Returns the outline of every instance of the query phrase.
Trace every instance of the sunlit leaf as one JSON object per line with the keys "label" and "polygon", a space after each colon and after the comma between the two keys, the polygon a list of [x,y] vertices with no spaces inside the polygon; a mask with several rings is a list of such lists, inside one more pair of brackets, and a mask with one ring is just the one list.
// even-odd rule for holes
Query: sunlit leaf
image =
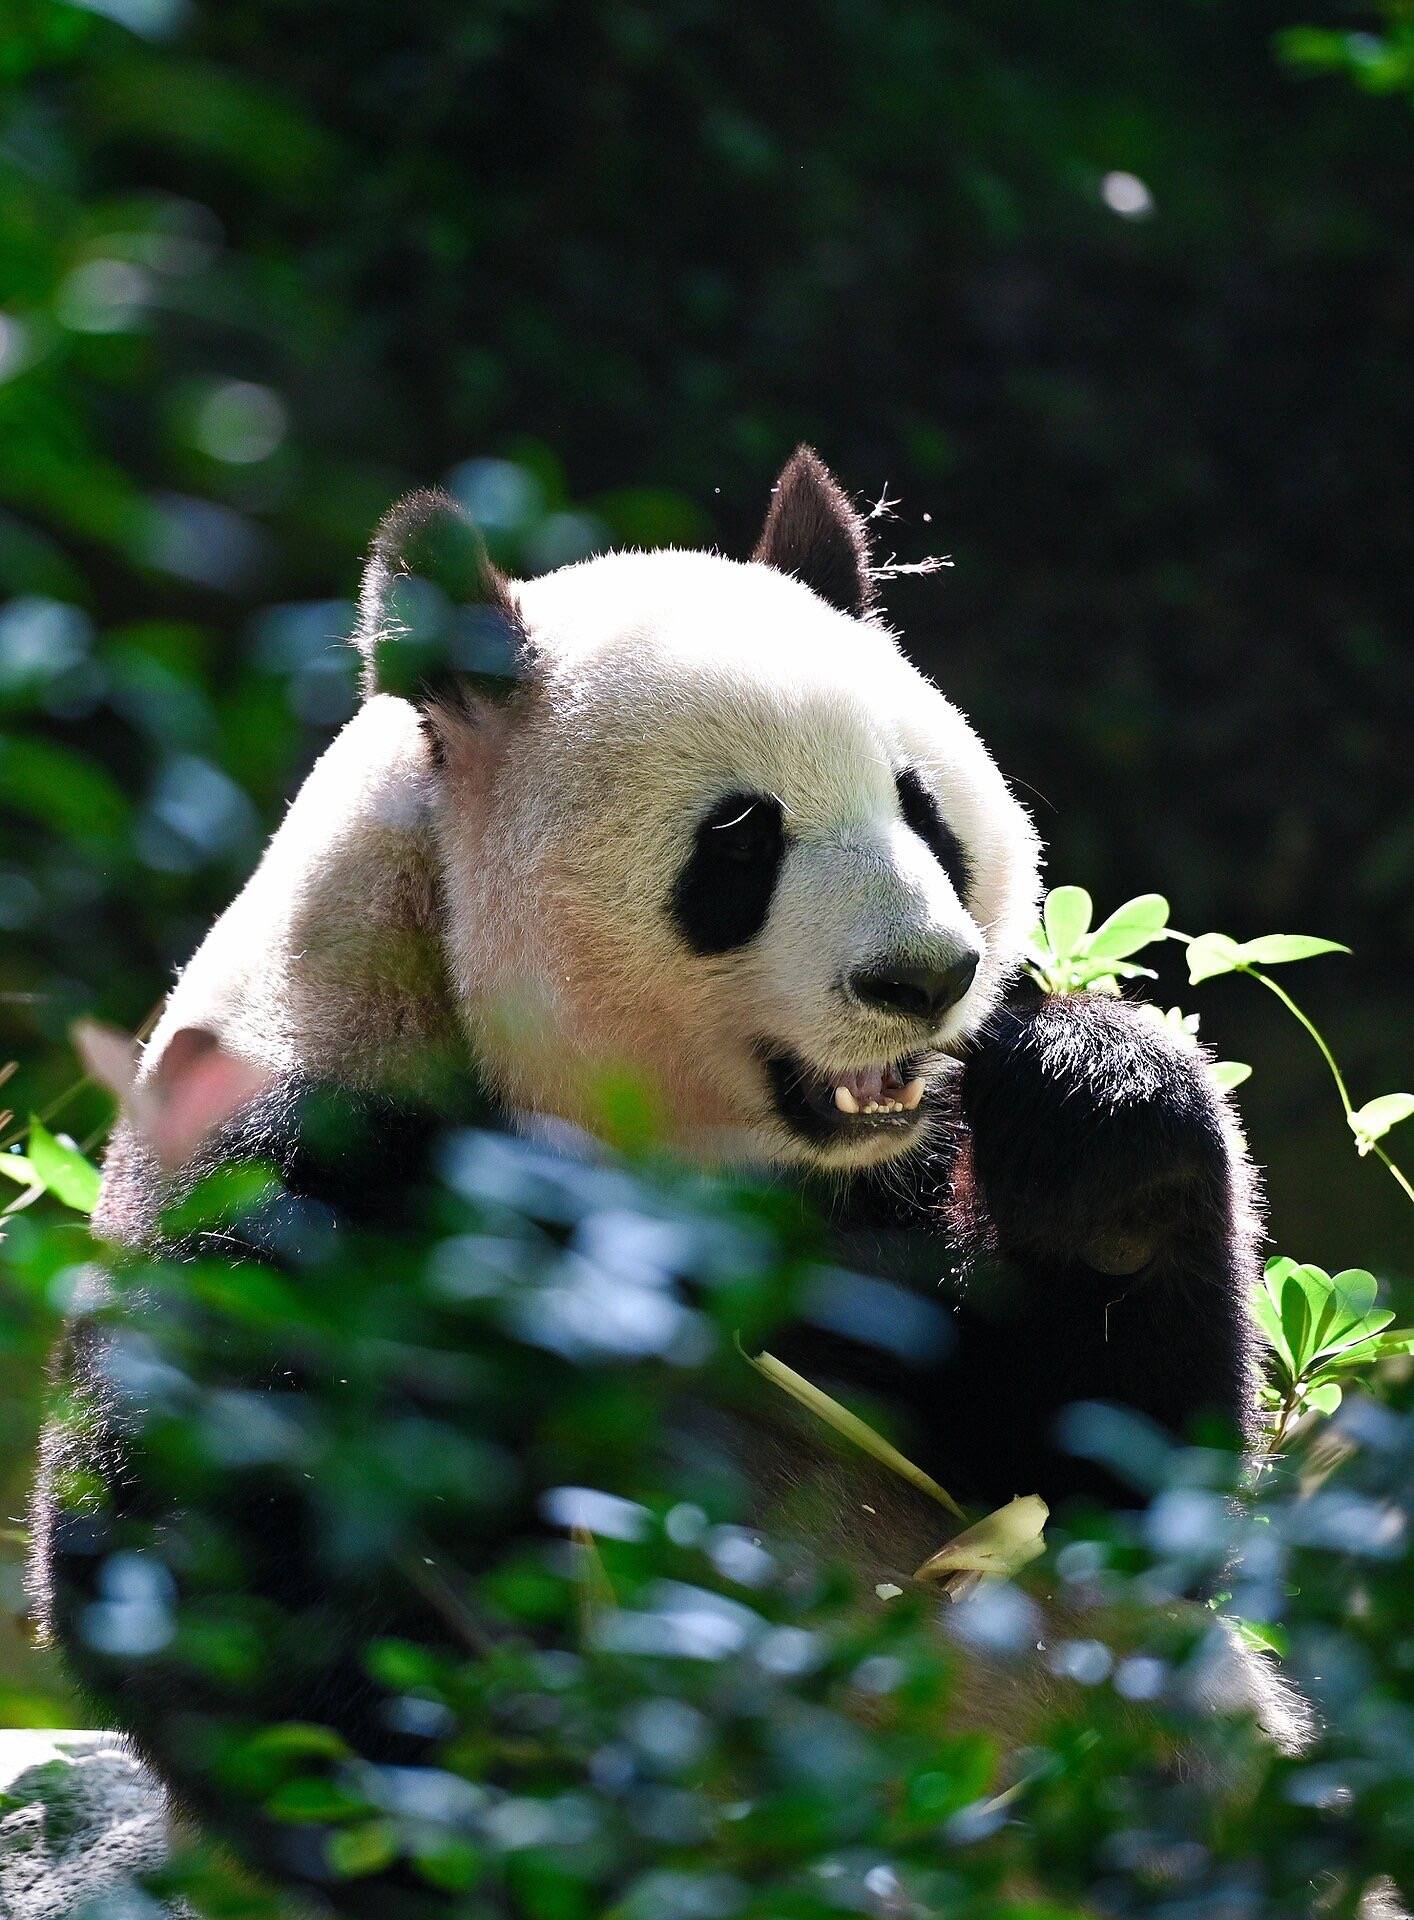
{"label": "sunlit leaf", "polygon": [[28,1154],[35,1176],[54,1197],[77,1211],[90,1214],[98,1202],[101,1180],[100,1171],[73,1147],[62,1142],[49,1132],[39,1120],[33,1119],[27,1140]]}
{"label": "sunlit leaf", "polygon": [[[1363,1333],[1338,1349],[1323,1355],[1311,1378],[1318,1379],[1345,1374],[1369,1368],[1380,1360],[1412,1350],[1410,1343],[1414,1337],[1408,1329],[1385,1337],[1377,1329],[1369,1333]],[[1386,1339],[1393,1340],[1393,1345],[1385,1345]]]}
{"label": "sunlit leaf", "polygon": [[1238,944],[1227,935],[1216,932],[1210,932],[1199,936],[1189,943],[1187,950],[1190,984],[1196,985],[1206,980],[1237,969],[1241,964],[1241,950]]}
{"label": "sunlit leaf", "polygon": [[1295,1372],[1282,1324],[1279,1304],[1265,1285],[1255,1291],[1251,1306],[1253,1316],[1281,1365],[1288,1380],[1294,1378]]}
{"label": "sunlit leaf", "polygon": [[1334,1413],[1342,1402],[1342,1386],[1335,1381],[1323,1380],[1308,1387],[1303,1396],[1303,1402],[1306,1407],[1326,1415]]}
{"label": "sunlit leaf", "polygon": [[1349,1125],[1356,1136],[1358,1151],[1363,1155],[1368,1153],[1372,1145],[1397,1125],[1414,1115],[1414,1094],[1407,1092],[1396,1092],[1374,1097],[1348,1116]]}
{"label": "sunlit leaf", "polygon": [[1093,909],[1091,898],[1086,889],[1076,886],[1063,886],[1048,892],[1043,909],[1043,921],[1051,949],[1057,958],[1069,958],[1076,952],[1090,926]]}
{"label": "sunlit leaf", "polygon": [[1086,955],[1092,959],[1124,959],[1159,937],[1167,926],[1170,905],[1163,895],[1151,893],[1138,896],[1126,902],[1111,914],[1086,942]]}
{"label": "sunlit leaf", "polygon": [[1311,1302],[1300,1271],[1287,1278],[1282,1288],[1281,1301],[1281,1324],[1287,1351],[1290,1355],[1295,1373],[1300,1374],[1310,1356],[1309,1339],[1311,1320]]}
{"label": "sunlit leaf", "polygon": [[1212,1076],[1220,1087],[1226,1091],[1231,1091],[1251,1078],[1252,1068],[1250,1064],[1234,1061],[1215,1062],[1211,1068]]}
{"label": "sunlit leaf", "polygon": [[1258,1650],[1272,1652],[1284,1657],[1290,1640],[1284,1629],[1279,1625],[1236,1619],[1233,1623],[1241,1640],[1248,1645]]}
{"label": "sunlit leaf", "polygon": [[1262,965],[1283,964],[1331,952],[1349,953],[1350,949],[1340,943],[1313,936],[1286,934],[1275,934],[1256,938],[1241,944],[1240,952],[1243,963]]}
{"label": "sunlit leaf", "polygon": [[[1333,1276],[1326,1284],[1326,1300],[1313,1321],[1313,1351],[1340,1340],[1343,1335],[1357,1331],[1370,1313],[1378,1293],[1378,1284],[1373,1274],[1364,1269],[1350,1269]],[[1319,1273],[1320,1269],[1306,1269],[1308,1273]]]}
{"label": "sunlit leaf", "polygon": [[1251,1307],[1254,1317],[1291,1380],[1298,1370],[1289,1347],[1282,1320],[1281,1304],[1283,1288],[1288,1278],[1297,1271],[1297,1263],[1287,1257],[1277,1257],[1267,1263],[1262,1279],[1254,1290]]}
{"label": "sunlit leaf", "polygon": [[964,1576],[963,1592],[979,1577],[1008,1578],[1045,1551],[1044,1528],[1050,1509],[1039,1496],[1019,1496],[956,1536],[916,1570],[915,1579],[943,1584],[957,1597],[961,1596],[954,1576]]}

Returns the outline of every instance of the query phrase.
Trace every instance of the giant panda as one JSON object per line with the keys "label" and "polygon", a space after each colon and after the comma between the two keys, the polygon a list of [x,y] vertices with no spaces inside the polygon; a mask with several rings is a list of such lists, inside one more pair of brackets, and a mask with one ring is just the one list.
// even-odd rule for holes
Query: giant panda
{"label": "giant panda", "polygon": [[[333,1086],[373,1111],[455,1104],[452,1088],[474,1079],[514,1128],[595,1129],[603,1074],[627,1070],[650,1094],[668,1144],[693,1164],[761,1167],[815,1196],[844,1265],[931,1299],[965,1267],[971,1278],[946,1300],[955,1337],[917,1365],[821,1323],[786,1330],[779,1351],[835,1390],[882,1386],[907,1410],[917,1463],[980,1509],[1025,1492],[1122,1500],[1121,1486],[1058,1443],[1056,1417],[1074,1401],[1118,1402],[1182,1439],[1205,1417],[1251,1438],[1255,1407],[1254,1347],[1245,1309],[1258,1235],[1252,1175],[1233,1116],[1202,1059],[1129,1004],[1097,995],[1048,998],[1024,987],[1020,957],[1037,908],[1039,848],[1031,821],[965,717],[907,659],[879,612],[866,522],[811,449],[800,448],[781,473],[752,559],[678,550],[607,554],[514,584],[499,574],[448,500],[420,494],[390,513],[374,541],[359,608],[364,704],[311,772],[253,876],[182,973],[141,1058],[133,1108],[160,1113],[218,1060],[236,1069],[217,1133],[190,1145],[195,1165],[265,1144],[300,1178],[293,1124],[303,1089]],[[52,1489],[80,1457],[122,1508],[133,1474],[105,1412],[101,1342],[76,1326],[66,1361],[81,1417],[53,1431],[36,1511],[45,1610],[54,1632],[185,1803],[222,1817],[167,1733],[182,1707],[142,1663],[115,1678],[77,1631],[103,1541],[91,1514],[57,1511]],[[132,1119],[119,1124],[106,1164],[97,1230],[122,1243],[150,1240],[176,1172]],[[1266,1671],[1234,1651],[1223,1685],[1291,1739],[1295,1718]],[[876,1542],[880,1570],[916,1563],[938,1525],[894,1500],[896,1539]],[[317,1707],[378,1750],[366,1703],[348,1696]],[[440,666],[417,643],[430,606],[441,625]],[[800,1476],[801,1448],[761,1449]],[[997,1721],[985,1673],[972,1705]],[[256,1835],[256,1856],[298,1872]]]}

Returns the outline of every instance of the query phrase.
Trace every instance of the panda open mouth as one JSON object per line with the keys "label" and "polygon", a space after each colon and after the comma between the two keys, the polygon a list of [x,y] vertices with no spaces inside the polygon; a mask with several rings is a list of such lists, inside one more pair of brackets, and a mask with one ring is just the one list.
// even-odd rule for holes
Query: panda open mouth
{"label": "panda open mouth", "polygon": [[762,1048],[761,1052],[777,1112],[790,1129],[817,1144],[882,1132],[904,1133],[920,1119],[926,1085],[913,1057],[839,1074],[824,1073],[793,1053]]}

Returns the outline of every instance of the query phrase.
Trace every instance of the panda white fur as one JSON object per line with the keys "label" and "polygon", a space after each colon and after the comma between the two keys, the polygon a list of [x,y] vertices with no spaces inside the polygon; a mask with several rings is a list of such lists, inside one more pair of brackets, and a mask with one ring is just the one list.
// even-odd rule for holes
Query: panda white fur
{"label": "panda white fur", "polygon": [[[310,774],[255,874],[184,971],[144,1055],[139,1084],[161,1100],[200,1035],[282,1087],[323,1083],[389,1098],[475,1070],[512,1113],[593,1129],[604,1072],[626,1069],[651,1092],[670,1143],[696,1161],[770,1163],[824,1177],[848,1261],[933,1291],[957,1246],[988,1259],[1001,1280],[956,1302],[959,1337],[945,1367],[888,1383],[917,1418],[923,1466],[977,1501],[1117,1489],[1055,1445],[1055,1414],[1074,1399],[1118,1400],[1181,1434],[1206,1409],[1250,1431],[1254,1362],[1244,1306],[1256,1245],[1251,1177],[1233,1121],[1201,1062],[1123,1004],[1016,998],[1020,953],[1037,904],[1038,845],[1031,823],[965,718],[907,660],[875,610],[865,525],[813,453],[801,448],[783,472],[753,561],[685,551],[607,555],[516,586],[499,578],[445,503],[424,495],[391,514],[374,545],[359,618],[367,701]],[[119,1240],[151,1233],[165,1176],[130,1126],[111,1149],[98,1224]],[[61,1639],[92,1577],[93,1531],[67,1537],[42,1488],[36,1521],[48,1551],[49,1606]],[[414,629],[431,607],[475,669],[490,640],[515,658],[499,698],[469,669],[423,685]],[[861,1375],[849,1338],[815,1327],[787,1351],[816,1377],[849,1385]],[[1214,1687],[1254,1698],[1282,1739],[1297,1725],[1264,1669],[1236,1657]],[[473,622],[426,588],[449,571]],[[161,1764],[160,1717],[140,1729]]]}

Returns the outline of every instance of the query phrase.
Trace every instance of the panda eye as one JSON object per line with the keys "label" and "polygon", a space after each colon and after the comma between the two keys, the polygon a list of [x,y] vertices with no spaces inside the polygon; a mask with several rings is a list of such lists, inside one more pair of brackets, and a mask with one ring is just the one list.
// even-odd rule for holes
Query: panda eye
{"label": "panda eye", "polygon": [[970,865],[963,845],[944,819],[936,798],[915,769],[905,768],[896,775],[896,791],[905,824],[923,841],[948,876],[960,900],[965,903],[971,878]]}
{"label": "panda eye", "polygon": [[[716,853],[735,861],[751,861],[773,852],[780,838],[781,820],[779,806],[772,800],[730,796],[727,802],[719,803],[703,823],[701,834],[711,835]],[[732,817],[718,818],[726,812]]]}
{"label": "panda eye", "polygon": [[736,791],[720,798],[697,823],[691,851],[673,886],[668,908],[681,934],[694,951],[703,955],[724,953],[748,943],[765,925],[785,848],[782,807],[772,796]]}

